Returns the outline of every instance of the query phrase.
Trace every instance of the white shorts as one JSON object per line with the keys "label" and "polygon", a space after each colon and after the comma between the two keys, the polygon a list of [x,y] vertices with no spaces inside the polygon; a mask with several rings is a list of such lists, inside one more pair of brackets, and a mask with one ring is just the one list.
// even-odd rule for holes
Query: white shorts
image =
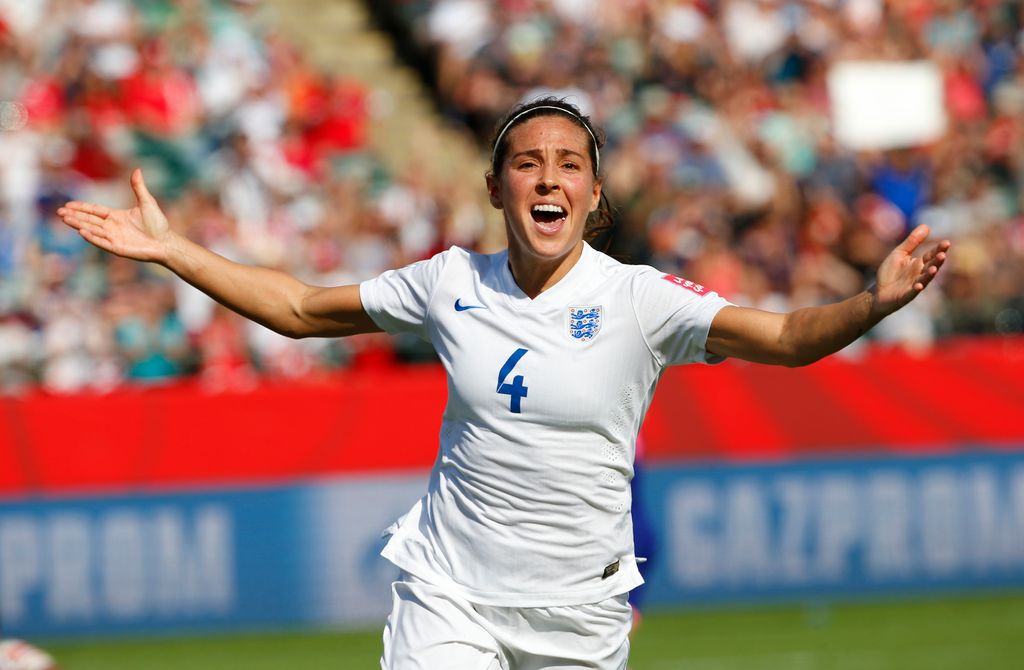
{"label": "white shorts", "polygon": [[627,594],[612,597],[598,603],[573,606],[526,608],[502,607],[474,604],[404,572],[392,586],[393,606],[384,633],[384,647],[381,670],[541,670],[547,668],[605,670],[624,670],[627,664],[632,613]]}

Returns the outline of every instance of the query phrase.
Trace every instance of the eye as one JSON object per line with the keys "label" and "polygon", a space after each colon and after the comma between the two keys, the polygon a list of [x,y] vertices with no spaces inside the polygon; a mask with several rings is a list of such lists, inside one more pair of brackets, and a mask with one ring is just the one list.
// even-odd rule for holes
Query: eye
{"label": "eye", "polygon": [[571,161],[567,161],[562,164],[563,169],[572,171],[576,171],[580,169],[579,164]]}

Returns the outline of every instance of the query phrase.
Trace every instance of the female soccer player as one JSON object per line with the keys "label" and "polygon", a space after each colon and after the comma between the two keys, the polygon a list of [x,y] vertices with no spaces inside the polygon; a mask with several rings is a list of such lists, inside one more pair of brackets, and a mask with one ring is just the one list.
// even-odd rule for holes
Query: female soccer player
{"label": "female soccer player", "polygon": [[647,267],[622,265],[585,242],[608,221],[600,168],[601,135],[574,106],[550,98],[517,107],[498,128],[486,183],[491,203],[503,213],[509,248],[487,256],[454,247],[431,258],[354,286],[312,287],[279,272],[236,264],[173,233],[137,169],[130,178],[138,206],[129,210],[71,201],[57,212],[62,220],[99,248],[125,257],[162,264],[217,300],[265,326],[294,337],[339,336],[378,331],[415,333],[433,343],[447,372],[449,396],[440,434],[440,449],[425,496],[393,526],[383,554],[403,571],[393,588],[393,608],[384,633],[383,669],[625,668],[631,613],[626,594],[641,583],[633,548],[629,489],[636,436],[658,379],[668,365],[738,358],[767,364],[805,365],[840,349],[921,293],[942,266],[951,243],[943,240],[922,256],[912,256],[929,232],[920,226],[882,262],[874,287],[840,303],[777,314],[734,306],[704,287]]}

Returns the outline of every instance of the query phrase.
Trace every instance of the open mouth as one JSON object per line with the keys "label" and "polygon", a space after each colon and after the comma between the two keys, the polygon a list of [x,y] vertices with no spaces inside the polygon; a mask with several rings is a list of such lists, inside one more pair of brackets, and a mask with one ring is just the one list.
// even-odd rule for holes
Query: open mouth
{"label": "open mouth", "polygon": [[557,229],[565,219],[567,214],[565,209],[558,205],[548,204],[539,204],[532,207],[531,214],[532,218],[539,226],[542,230],[553,231]]}

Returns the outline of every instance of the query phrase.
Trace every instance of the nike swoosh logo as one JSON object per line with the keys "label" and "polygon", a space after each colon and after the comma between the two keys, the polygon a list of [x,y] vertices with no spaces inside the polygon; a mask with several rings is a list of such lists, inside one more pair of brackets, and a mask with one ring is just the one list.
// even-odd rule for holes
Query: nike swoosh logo
{"label": "nike swoosh logo", "polygon": [[461,299],[457,299],[455,302],[454,307],[457,312],[460,312],[472,309],[487,309],[487,306],[477,305],[461,305]]}

